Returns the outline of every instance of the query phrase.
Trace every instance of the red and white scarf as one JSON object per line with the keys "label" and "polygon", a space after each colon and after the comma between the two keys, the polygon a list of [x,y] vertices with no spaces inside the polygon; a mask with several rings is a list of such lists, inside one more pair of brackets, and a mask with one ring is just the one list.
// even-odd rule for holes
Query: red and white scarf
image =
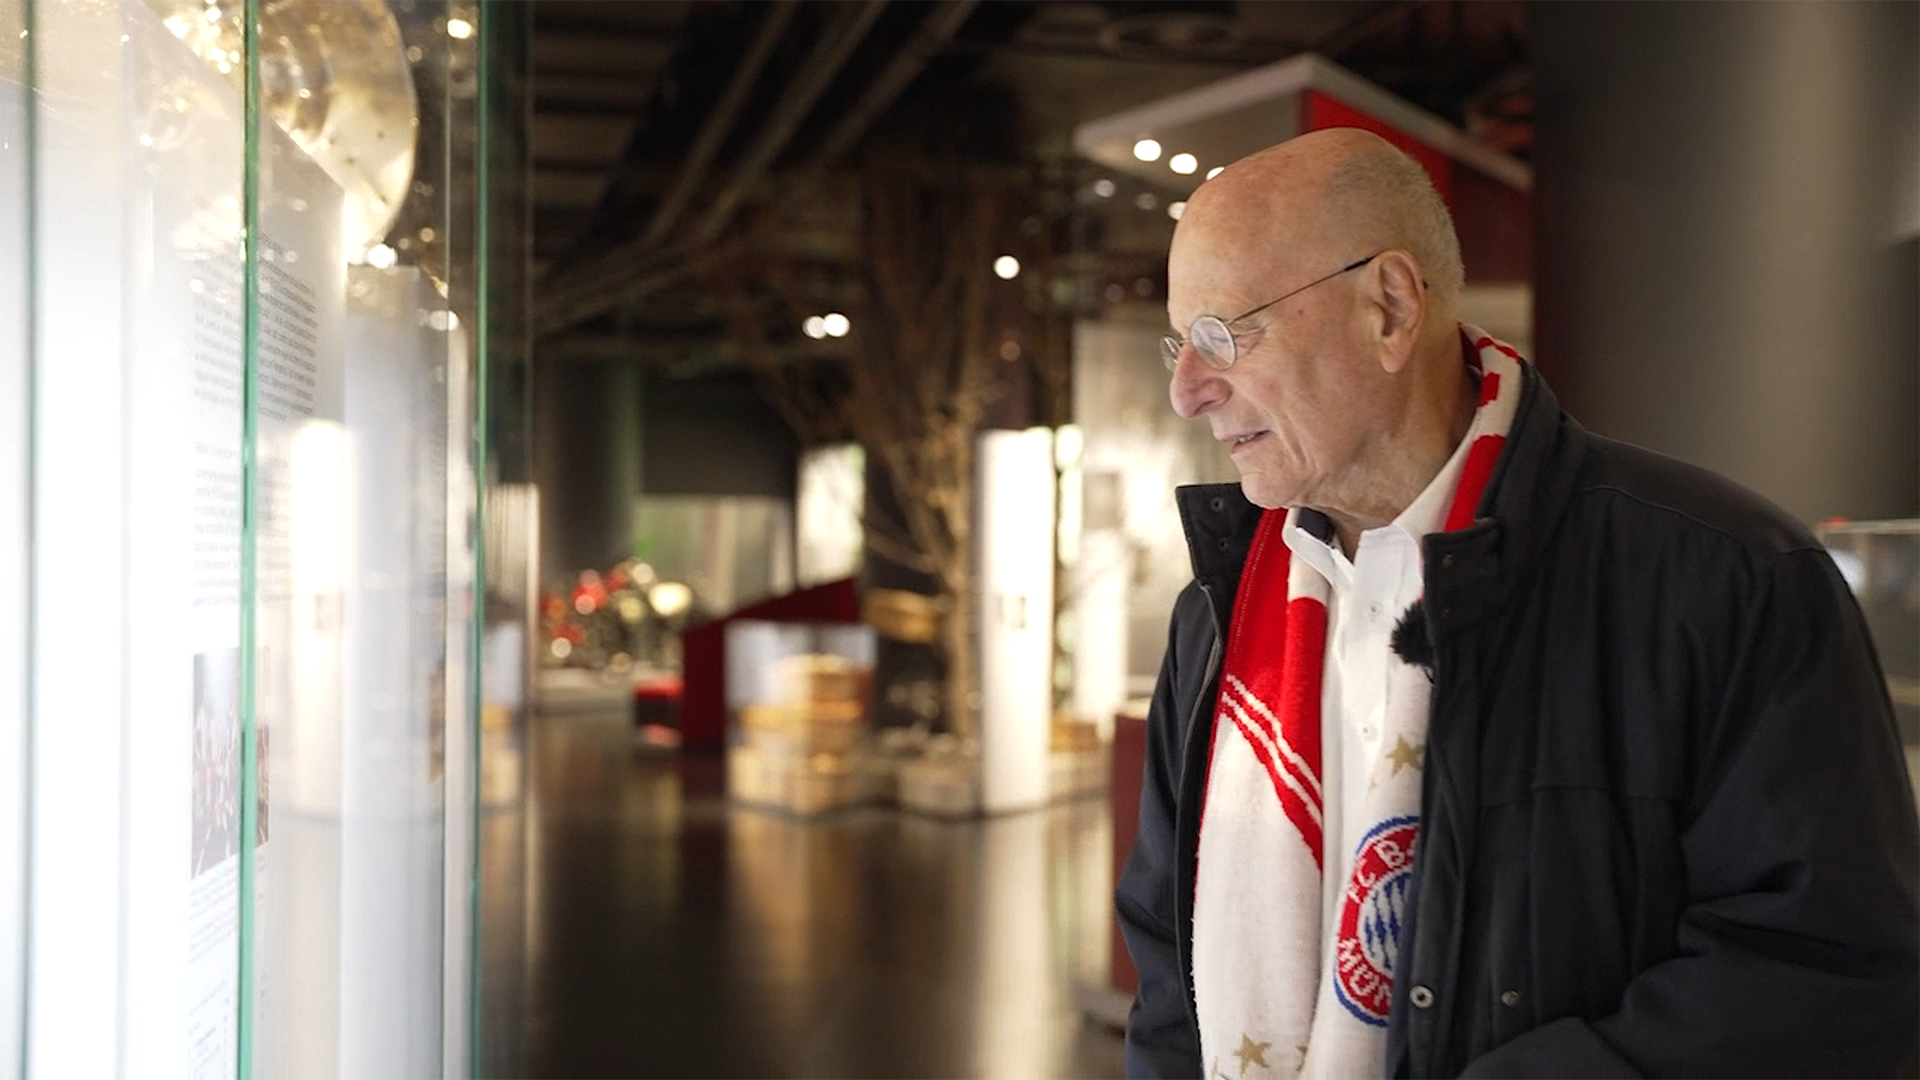
{"label": "red and white scarf", "polygon": [[[1229,632],[1203,800],[1194,900],[1193,975],[1206,1077],[1379,1076],[1384,1070],[1385,1033],[1404,902],[1417,838],[1421,769],[1382,768],[1384,761],[1347,761],[1342,767],[1368,768],[1371,781],[1360,806],[1344,808],[1363,823],[1357,850],[1324,858],[1323,783],[1339,790],[1339,777],[1321,776],[1322,690],[1330,583],[1304,560],[1295,560],[1281,537],[1286,510],[1264,513],[1245,563]],[[1512,348],[1465,324],[1462,328],[1481,393],[1466,439],[1467,454],[1441,530],[1450,532],[1471,522],[1519,403],[1522,359]],[[1389,660],[1389,707],[1380,745],[1424,747],[1431,690],[1426,672],[1395,657]],[[1323,874],[1347,873],[1331,935],[1323,909]]]}

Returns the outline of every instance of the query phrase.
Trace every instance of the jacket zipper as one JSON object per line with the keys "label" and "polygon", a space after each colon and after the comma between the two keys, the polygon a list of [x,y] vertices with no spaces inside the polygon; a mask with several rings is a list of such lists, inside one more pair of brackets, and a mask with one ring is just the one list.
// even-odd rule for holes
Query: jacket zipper
{"label": "jacket zipper", "polygon": [[[1210,647],[1200,689],[1187,716],[1181,756],[1181,775],[1184,782],[1194,748],[1194,740],[1202,710],[1210,707],[1210,703],[1208,689],[1216,687],[1222,660],[1222,623],[1213,590],[1207,583],[1199,582],[1199,588],[1207,600],[1215,631]],[[1189,1016],[1198,1032],[1197,1004],[1195,1000],[1191,964],[1191,940],[1188,927],[1175,927],[1179,958],[1186,987]],[[1180,808],[1191,806],[1190,813],[1202,813],[1205,794],[1206,770],[1203,765],[1200,772],[1201,791],[1190,801],[1183,787],[1176,801],[1176,851],[1184,835],[1184,823],[1179,816]],[[1175,886],[1191,888],[1191,882],[1177,882]],[[1192,904],[1190,898],[1186,904],[1190,917]]]}

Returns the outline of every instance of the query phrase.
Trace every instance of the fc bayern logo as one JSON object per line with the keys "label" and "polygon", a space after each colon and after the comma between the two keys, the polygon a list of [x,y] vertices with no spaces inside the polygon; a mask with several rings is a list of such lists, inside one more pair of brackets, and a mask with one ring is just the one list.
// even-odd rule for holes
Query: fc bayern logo
{"label": "fc bayern logo", "polygon": [[1384,820],[1365,835],[1355,856],[1351,875],[1343,893],[1335,945],[1334,985],[1341,1003],[1357,1018],[1372,1025],[1385,1026],[1390,1008],[1393,973],[1404,916],[1406,893],[1414,857],[1418,818],[1406,816]]}

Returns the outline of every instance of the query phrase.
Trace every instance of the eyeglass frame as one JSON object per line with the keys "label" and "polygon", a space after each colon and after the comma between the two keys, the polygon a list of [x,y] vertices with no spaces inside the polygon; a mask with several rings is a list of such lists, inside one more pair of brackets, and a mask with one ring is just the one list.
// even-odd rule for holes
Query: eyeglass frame
{"label": "eyeglass frame", "polygon": [[1189,326],[1189,337],[1183,339],[1175,335],[1163,335],[1160,340],[1162,357],[1169,372],[1176,369],[1180,353],[1192,342],[1202,324],[1217,324],[1228,351],[1224,362],[1217,362],[1211,351],[1195,344],[1195,352],[1211,369],[1222,371],[1230,369],[1237,360],[1237,342],[1231,326],[1320,284],[1365,266],[1383,254],[1388,249],[1381,249],[1230,319],[1208,314],[1197,316]]}

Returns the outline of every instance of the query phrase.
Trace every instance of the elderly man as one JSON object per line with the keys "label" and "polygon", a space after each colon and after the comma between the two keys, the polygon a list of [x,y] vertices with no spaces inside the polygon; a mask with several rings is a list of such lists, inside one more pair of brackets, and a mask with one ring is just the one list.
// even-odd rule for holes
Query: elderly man
{"label": "elderly man", "polygon": [[1456,320],[1463,268],[1449,215],[1418,165],[1376,136],[1348,128],[1308,134],[1240,161],[1193,193],[1169,254],[1171,401],[1182,417],[1205,419],[1238,468],[1242,483],[1184,488],[1178,494],[1196,578],[1178,600],[1152,710],[1137,841],[1116,892],[1118,916],[1141,979],[1126,1038],[1130,1075],[1910,1075],[1920,1068],[1920,833],[1884,684],[1862,617],[1829,558],[1804,528],[1751,493],[1710,473],[1583,431],[1515,350]]}

